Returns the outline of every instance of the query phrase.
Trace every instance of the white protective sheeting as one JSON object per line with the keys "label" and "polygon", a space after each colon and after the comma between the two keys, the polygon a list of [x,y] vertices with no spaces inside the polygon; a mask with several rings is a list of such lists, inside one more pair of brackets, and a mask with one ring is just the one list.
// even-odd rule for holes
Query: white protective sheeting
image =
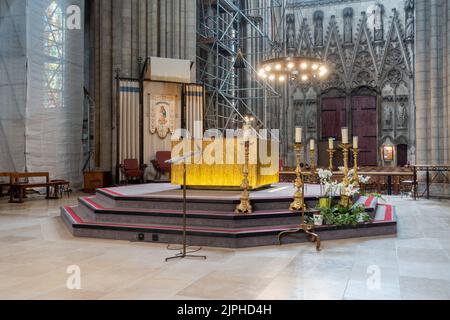
{"label": "white protective sheeting", "polygon": [[[80,8],[81,27],[83,27],[84,0],[33,0],[23,1],[0,0],[2,7],[7,3],[15,5],[21,4],[20,10],[22,14],[18,36],[13,36],[9,31],[3,32],[4,28],[11,29],[10,24],[0,26],[0,42],[4,44],[0,48],[9,48],[11,43],[19,43],[17,39],[23,39],[22,47],[16,44],[12,56],[16,52],[17,67],[13,69],[18,81],[8,79],[11,88],[5,96],[0,96],[2,129],[9,129],[5,134],[8,148],[6,150],[9,155],[3,155],[5,142],[1,142],[2,150],[1,159],[9,159],[15,164],[12,168],[0,162],[0,170],[35,171],[43,171],[50,172],[52,178],[67,179],[75,186],[81,185],[83,107],[83,81],[84,33],[82,29],[67,29],[67,19],[72,17],[74,11],[66,12],[70,6],[75,5]],[[15,83],[19,84],[14,88],[25,96],[14,94],[12,88]],[[3,82],[5,77],[2,71],[0,78]],[[22,82],[26,82],[26,89],[23,90]],[[25,53],[25,58],[20,54],[22,49]],[[14,61],[14,57],[9,57],[10,61]],[[53,90],[58,94],[50,94]]]}
{"label": "white protective sheeting", "polygon": [[150,80],[155,81],[159,81],[181,83],[191,83],[191,61],[187,60],[171,59],[166,58],[150,57]]}
{"label": "white protective sheeting", "polygon": [[23,171],[25,168],[25,116],[26,92],[26,1],[16,0],[0,0],[0,172]]}

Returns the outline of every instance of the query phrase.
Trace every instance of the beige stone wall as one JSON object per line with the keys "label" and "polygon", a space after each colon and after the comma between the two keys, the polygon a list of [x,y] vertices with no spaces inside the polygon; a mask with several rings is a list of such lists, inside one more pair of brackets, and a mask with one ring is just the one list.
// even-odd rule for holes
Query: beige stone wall
{"label": "beige stone wall", "polygon": [[417,119],[416,123],[417,141],[417,164],[450,165],[450,151],[449,147],[450,131],[450,114],[449,110],[450,86],[449,80],[450,72],[449,64],[450,60],[449,52],[450,46],[450,1],[440,0],[416,0],[416,97]]}

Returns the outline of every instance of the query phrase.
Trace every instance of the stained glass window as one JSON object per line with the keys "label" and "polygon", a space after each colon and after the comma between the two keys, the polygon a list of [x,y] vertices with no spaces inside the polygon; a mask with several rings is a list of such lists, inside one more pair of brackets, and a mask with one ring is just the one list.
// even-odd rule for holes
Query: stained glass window
{"label": "stained glass window", "polygon": [[52,1],[48,7],[45,16],[44,43],[44,52],[46,56],[44,79],[46,93],[44,99],[44,104],[46,108],[52,108],[63,107],[64,69],[64,16],[61,8],[56,1]]}

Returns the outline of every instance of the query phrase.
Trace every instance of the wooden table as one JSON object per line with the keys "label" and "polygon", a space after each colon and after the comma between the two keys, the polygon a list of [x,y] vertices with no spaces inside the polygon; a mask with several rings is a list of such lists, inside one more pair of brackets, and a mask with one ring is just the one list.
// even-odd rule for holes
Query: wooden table
{"label": "wooden table", "polygon": [[[406,177],[414,179],[414,173],[411,169],[411,171],[364,171],[358,172],[359,175],[370,177],[386,177],[387,179],[386,185],[387,189],[387,194],[392,196],[395,187],[394,178],[399,178]],[[296,174],[295,171],[282,171],[281,175],[291,176],[295,177]],[[339,171],[337,172],[333,172],[333,177],[343,178],[343,173]],[[311,177],[312,173],[308,171],[304,171],[306,172],[302,172],[303,177],[307,179],[307,178]],[[400,189],[400,187],[397,188]]]}
{"label": "wooden table", "polygon": [[97,189],[101,188],[108,187],[112,184],[112,175],[111,171],[106,171],[99,170],[95,171],[88,171],[84,172],[84,190],[82,190],[86,193],[94,193]]}

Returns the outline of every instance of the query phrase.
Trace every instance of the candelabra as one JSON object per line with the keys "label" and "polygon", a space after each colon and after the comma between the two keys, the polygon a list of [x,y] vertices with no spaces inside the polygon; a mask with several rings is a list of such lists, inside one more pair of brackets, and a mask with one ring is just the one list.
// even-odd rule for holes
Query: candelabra
{"label": "candelabra", "polygon": [[329,169],[332,173],[334,170],[334,155],[336,151],[335,149],[328,149],[327,151],[329,155]]}
{"label": "candelabra", "polygon": [[341,198],[340,205],[343,207],[349,207],[350,205],[350,198],[348,194],[347,196],[346,190],[349,186],[350,185],[349,176],[349,158],[350,144],[346,143],[344,143],[339,146],[342,149],[343,153],[344,166],[344,170],[343,175],[344,173],[343,182],[343,187],[341,191]]}
{"label": "candelabra", "polygon": [[302,143],[295,143],[296,161],[296,172],[295,189],[294,202],[290,206],[290,211],[297,212],[301,212],[301,220],[299,229],[288,230],[280,233],[278,239],[281,246],[283,237],[297,233],[303,232],[310,236],[310,240],[313,242],[316,242],[316,247],[317,251],[320,251],[321,245],[321,240],[319,236],[314,232],[314,225],[305,223],[305,216],[306,208],[304,194],[304,184],[302,176],[301,163],[301,157]]}
{"label": "candelabra", "polygon": [[295,189],[296,191],[294,197],[294,201],[290,206],[290,211],[298,211],[303,210],[305,209],[304,196],[304,184],[302,176],[301,163],[301,154],[302,144],[300,143],[296,143],[295,145],[296,159],[296,172]]}
{"label": "candelabra", "polygon": [[314,149],[310,149],[310,160],[311,166],[310,164],[311,178],[311,183],[315,183],[316,181],[316,173],[317,167],[315,161],[315,151]]}
{"label": "candelabra", "polygon": [[353,182],[355,187],[359,187],[360,183],[358,169],[358,159],[359,149],[357,148],[353,148],[354,165],[354,169]]}
{"label": "candelabra", "polygon": [[251,214],[252,212],[252,207],[250,201],[250,193],[249,191],[250,185],[248,177],[249,175],[249,159],[250,147],[250,143],[249,141],[245,141],[245,159],[243,173],[244,178],[241,187],[242,185],[243,192],[240,199],[240,203],[237,207],[235,211],[238,214]]}

